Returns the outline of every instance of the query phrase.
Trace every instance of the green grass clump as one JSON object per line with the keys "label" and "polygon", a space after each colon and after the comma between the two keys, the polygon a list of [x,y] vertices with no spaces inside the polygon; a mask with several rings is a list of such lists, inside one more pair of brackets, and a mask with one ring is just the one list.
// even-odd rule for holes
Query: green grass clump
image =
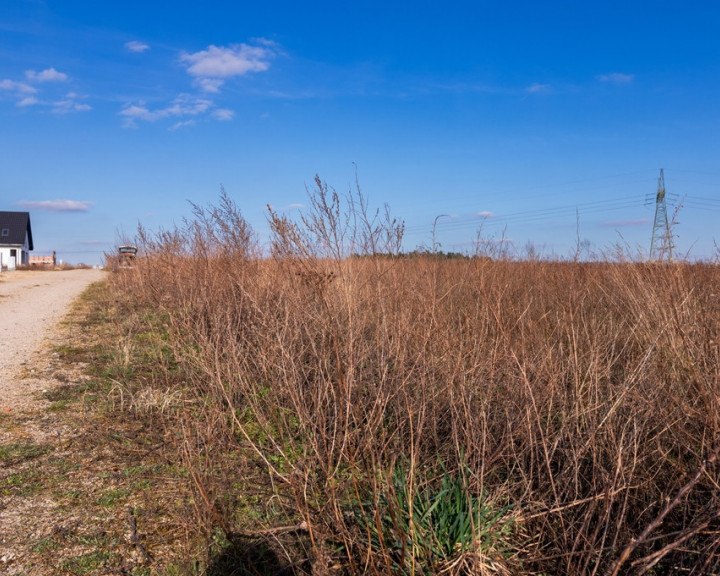
{"label": "green grass clump", "polygon": [[513,554],[512,536],[515,527],[513,517],[509,515],[512,506],[498,506],[482,491],[477,494],[468,489],[472,474],[466,467],[452,474],[441,465],[441,478],[424,481],[414,486],[410,486],[408,466],[398,466],[393,470],[384,490],[376,501],[370,501],[354,508],[354,514],[360,527],[369,540],[366,544],[372,551],[385,553],[384,561],[395,573],[414,574],[437,574],[459,564],[474,565],[481,563],[498,566]]}

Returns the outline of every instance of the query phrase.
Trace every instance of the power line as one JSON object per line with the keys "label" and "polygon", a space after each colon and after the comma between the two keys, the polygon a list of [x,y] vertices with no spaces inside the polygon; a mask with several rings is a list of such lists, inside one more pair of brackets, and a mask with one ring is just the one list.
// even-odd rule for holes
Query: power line
{"label": "power line", "polygon": [[[494,214],[490,216],[483,217],[479,214],[462,216],[443,220],[437,223],[436,230],[459,230],[489,226],[530,223],[555,218],[583,216],[628,209],[648,205],[637,196],[632,197],[621,197],[570,204],[566,204],[545,208],[522,210],[505,214]],[[677,194],[666,194],[665,199],[666,211],[668,205],[675,206],[684,209],[698,209],[706,211],[720,211],[720,198],[713,198],[691,195],[685,195],[680,201]],[[431,229],[429,224],[417,224],[405,227],[407,233],[427,232]]]}
{"label": "power line", "polygon": [[[436,227],[442,230],[471,228],[486,224],[514,224],[532,222],[565,216],[574,216],[579,213],[584,215],[598,213],[615,211],[629,208],[642,206],[643,202],[638,197],[634,198],[620,198],[601,200],[537,209],[522,210],[503,215],[496,215],[484,217],[480,215],[465,216],[465,217],[442,221]],[[416,225],[406,227],[407,232],[419,232],[428,230],[427,225]]]}

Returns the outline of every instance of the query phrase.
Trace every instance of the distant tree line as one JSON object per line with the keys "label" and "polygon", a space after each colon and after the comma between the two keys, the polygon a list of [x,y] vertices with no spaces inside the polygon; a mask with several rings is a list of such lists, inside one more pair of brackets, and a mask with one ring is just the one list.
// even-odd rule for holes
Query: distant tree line
{"label": "distant tree line", "polygon": [[391,259],[424,259],[453,260],[490,260],[491,258],[485,255],[470,255],[465,253],[457,252],[432,251],[428,249],[417,249],[410,252],[390,253],[379,253],[353,254],[352,258],[386,258]]}

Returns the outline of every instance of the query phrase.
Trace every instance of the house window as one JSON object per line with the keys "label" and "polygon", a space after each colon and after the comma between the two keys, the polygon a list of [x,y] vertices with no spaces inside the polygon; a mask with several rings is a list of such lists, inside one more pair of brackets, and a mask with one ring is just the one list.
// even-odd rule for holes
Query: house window
{"label": "house window", "polygon": [[9,229],[7,228],[3,228],[0,234],[1,236],[5,237],[9,236]]}

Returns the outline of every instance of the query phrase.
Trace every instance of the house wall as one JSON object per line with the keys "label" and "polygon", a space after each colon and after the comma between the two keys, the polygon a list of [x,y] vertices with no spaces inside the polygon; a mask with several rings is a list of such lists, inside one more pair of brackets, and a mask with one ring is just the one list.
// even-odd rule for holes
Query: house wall
{"label": "house wall", "polygon": [[25,243],[22,249],[21,259],[22,265],[28,266],[29,264],[29,240],[27,235],[26,233],[25,239]]}
{"label": "house wall", "polygon": [[11,247],[5,246],[0,248],[0,261],[2,268],[7,269],[14,269],[14,262],[11,262],[10,257],[10,253]]}
{"label": "house wall", "polygon": [[[30,249],[29,236],[26,231],[24,235],[24,244],[4,244],[0,245],[0,263],[2,268],[13,269],[18,266],[29,266],[29,253]],[[14,250],[15,256],[10,256]]]}
{"label": "house wall", "polygon": [[[17,245],[15,246],[4,246],[0,247],[0,262],[3,268],[8,269],[13,269],[18,266],[28,265],[29,261],[29,254],[27,240],[24,246]],[[11,250],[15,250],[16,257],[11,257]]]}

